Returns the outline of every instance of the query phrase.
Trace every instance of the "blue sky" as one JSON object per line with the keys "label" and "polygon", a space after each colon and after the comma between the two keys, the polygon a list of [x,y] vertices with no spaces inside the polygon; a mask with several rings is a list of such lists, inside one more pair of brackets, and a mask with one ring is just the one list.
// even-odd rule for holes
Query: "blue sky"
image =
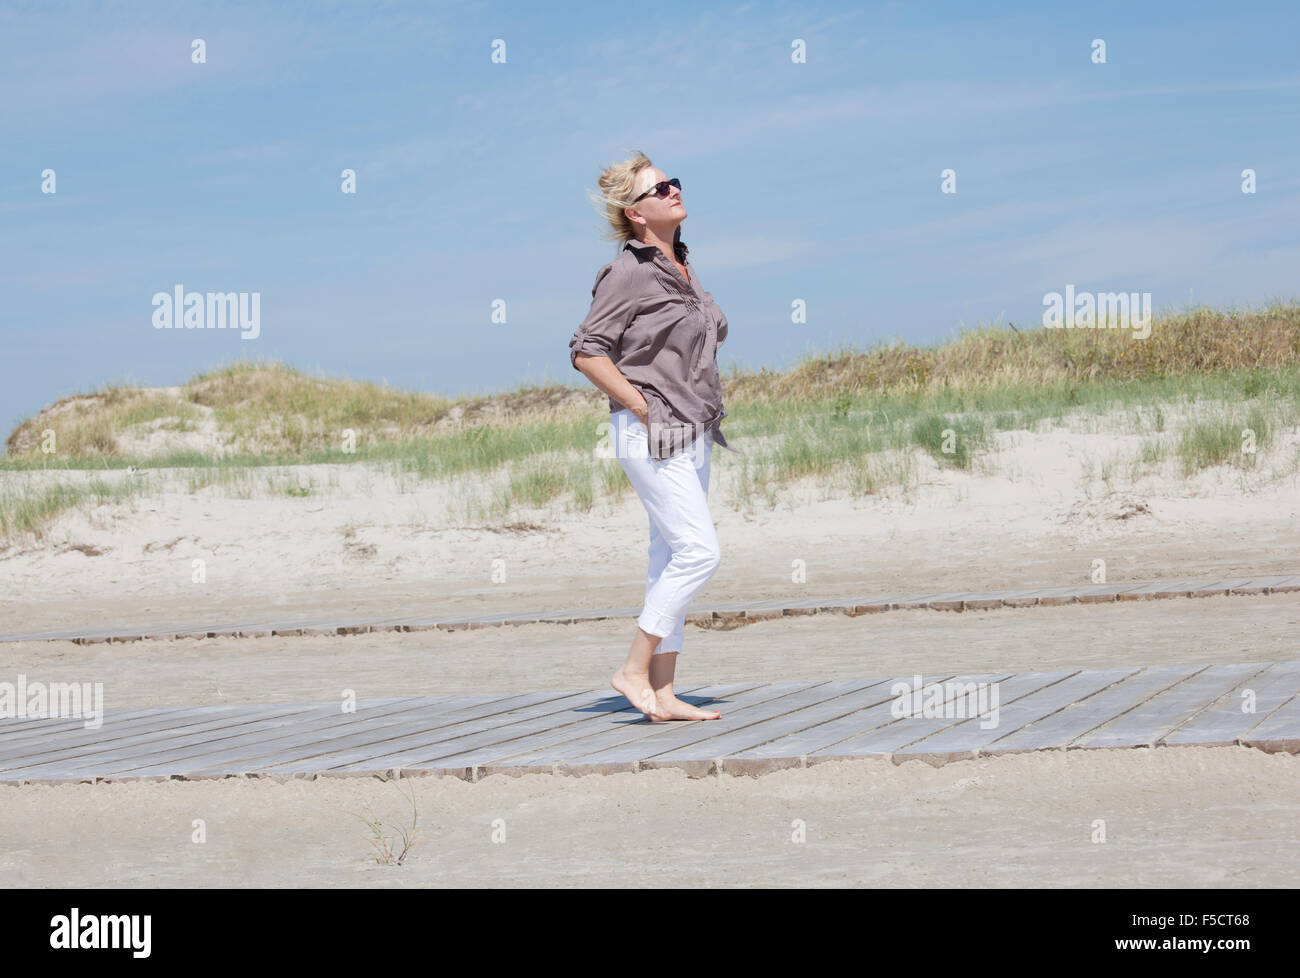
{"label": "blue sky", "polygon": [[[58,398],[118,381],[167,386],[237,357],[279,357],[305,370],[451,395],[493,392],[525,382],[588,383],[568,363],[568,339],[586,314],[596,270],[616,254],[587,195],[602,167],[638,148],[683,185],[692,263],[731,323],[719,364],[785,369],[805,354],[900,337],[927,344],[983,322],[1038,323],[1047,291],[1150,291],[1156,312],[1196,303],[1249,305],[1300,295],[1300,110],[1299,7],[1293,3],[1030,3],[586,4],[582,3],[26,4],[6,1],[0,9],[0,426],[5,431]],[[232,330],[155,330],[151,297],[180,283],[188,290],[261,293],[261,336],[248,341]],[[1257,170],[1258,193],[1241,194],[1242,169]],[[357,171],[357,194],[340,193],[342,169]],[[957,194],[940,193],[942,169],[957,171]],[[808,323],[790,323],[792,300],[807,302]],[[807,42],[807,64],[790,62],[794,38]],[[190,62],[192,39],[206,41],[207,63]],[[1106,40],[1106,64],[1091,63],[1092,39]],[[43,170],[56,171],[57,194],[41,194]],[[506,301],[508,323],[491,323],[495,299]],[[506,63],[490,60],[495,38],[506,41]]]}

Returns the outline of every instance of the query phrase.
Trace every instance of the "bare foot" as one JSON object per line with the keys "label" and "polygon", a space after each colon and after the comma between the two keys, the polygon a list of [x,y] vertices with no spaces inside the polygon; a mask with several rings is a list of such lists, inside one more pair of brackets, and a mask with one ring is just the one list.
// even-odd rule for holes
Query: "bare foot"
{"label": "bare foot", "polygon": [[671,719],[659,706],[654,691],[650,685],[648,673],[641,675],[628,675],[621,669],[613,675],[611,686],[624,696],[632,706],[644,714],[652,721],[661,721]]}
{"label": "bare foot", "polygon": [[660,712],[675,720],[697,720],[720,719],[721,715],[718,711],[701,709],[679,699],[672,693],[666,692],[656,694],[657,705]]}

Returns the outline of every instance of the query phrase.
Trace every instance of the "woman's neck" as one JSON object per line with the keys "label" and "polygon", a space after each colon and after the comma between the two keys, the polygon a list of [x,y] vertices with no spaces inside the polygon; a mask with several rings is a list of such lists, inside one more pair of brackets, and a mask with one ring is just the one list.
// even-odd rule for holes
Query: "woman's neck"
{"label": "woman's neck", "polygon": [[[677,226],[673,227],[672,231],[666,234],[658,233],[647,224],[642,241],[646,243],[655,245],[671,261],[685,266],[685,246],[676,247],[674,240],[676,238]],[[679,250],[684,253],[679,256]]]}

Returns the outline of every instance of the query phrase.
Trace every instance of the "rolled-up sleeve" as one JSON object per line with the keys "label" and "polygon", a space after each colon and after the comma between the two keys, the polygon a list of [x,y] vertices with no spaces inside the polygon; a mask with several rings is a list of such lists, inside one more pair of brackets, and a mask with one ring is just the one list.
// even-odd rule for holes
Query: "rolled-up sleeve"
{"label": "rolled-up sleeve", "polygon": [[610,357],[635,314],[636,296],[630,276],[622,261],[615,261],[599,271],[592,291],[593,299],[587,316],[570,340],[571,364],[577,369],[576,359],[577,353]]}

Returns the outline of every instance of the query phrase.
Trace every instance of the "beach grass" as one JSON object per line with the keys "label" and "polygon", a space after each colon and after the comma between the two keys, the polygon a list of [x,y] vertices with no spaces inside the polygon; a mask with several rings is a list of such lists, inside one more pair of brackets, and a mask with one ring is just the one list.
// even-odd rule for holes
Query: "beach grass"
{"label": "beach grass", "polygon": [[[1219,310],[1200,307],[1156,318],[1145,340],[1117,328],[1055,329],[984,325],[927,347],[896,342],[806,357],[788,371],[730,369],[723,377],[727,438],[745,454],[713,453],[729,469],[739,500],[776,505],[783,488],[801,477],[819,480],[828,492],[861,495],[915,483],[921,457],[942,468],[968,471],[995,449],[998,432],[1037,430],[1041,424],[1123,431],[1145,437],[1131,458],[1104,460],[1101,475],[1108,484],[1119,466],[1132,478],[1175,457],[1185,478],[1217,464],[1249,471],[1300,418],[1300,303],[1273,303],[1263,308]],[[161,482],[140,477],[174,469],[192,494],[211,488],[242,498],[270,495],[309,497],[331,480],[255,473],[268,467],[373,464],[411,488],[426,480],[457,483],[463,519],[507,520],[518,508],[559,504],[581,512],[630,490],[618,462],[597,449],[609,436],[606,397],[588,385],[527,385],[502,393],[453,399],[361,381],[312,377],[281,361],[239,361],[197,375],[176,389],[144,389],[121,384],[64,399],[14,428],[0,463],[0,540],[41,533],[63,511],[158,490]],[[208,450],[183,447],[143,451],[160,433],[203,434]],[[50,483],[59,470],[76,471],[82,479]],[[17,473],[38,471],[42,478],[20,481]]]}

